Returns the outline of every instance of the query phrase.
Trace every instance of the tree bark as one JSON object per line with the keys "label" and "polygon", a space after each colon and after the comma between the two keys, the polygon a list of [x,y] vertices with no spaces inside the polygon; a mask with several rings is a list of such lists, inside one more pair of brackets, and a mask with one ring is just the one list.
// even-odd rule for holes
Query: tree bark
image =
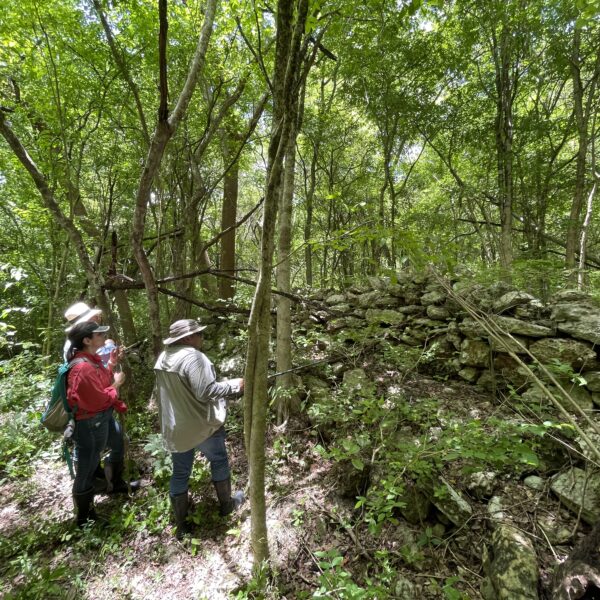
{"label": "tree bark", "polygon": [[[226,231],[221,240],[219,269],[226,273],[233,275],[235,270],[235,255],[236,232],[233,227],[236,223],[238,195],[239,163],[235,161],[227,170],[234,155],[231,135],[225,130],[223,134],[222,145],[222,152],[224,168],[227,169],[223,183],[223,200],[221,216],[221,230]],[[227,301],[232,300],[235,292],[234,281],[227,278],[221,278],[218,285],[220,298]]]}
{"label": "tree bark", "polygon": [[[573,92],[573,105],[578,138],[578,145],[576,161],[576,169],[574,193],[571,206],[566,236],[566,248],[565,265],[567,269],[574,269],[576,265],[576,254],[581,235],[581,217],[586,191],[586,170],[589,139],[588,128],[598,80],[600,73],[600,51],[597,51],[593,72],[589,81],[584,85],[582,78],[581,39],[581,25],[576,23],[573,32],[573,44],[571,56],[571,73]],[[587,98],[584,97],[587,92]]]}
{"label": "tree bark", "polygon": [[[285,169],[283,179],[283,191],[281,195],[279,218],[278,261],[276,273],[276,285],[279,290],[289,293],[291,286],[291,271],[290,264],[292,216],[292,205],[294,190],[296,131],[294,125],[291,129],[285,155]],[[281,372],[288,371],[292,367],[291,344],[291,301],[286,296],[277,296],[277,303],[276,371]],[[278,378],[276,385],[277,398],[275,407],[277,423],[281,424],[286,421],[289,416],[291,407],[291,399],[287,390],[291,390],[292,374],[289,373]]]}
{"label": "tree bark", "polygon": [[513,258],[512,247],[512,215],[513,193],[513,155],[512,151],[513,131],[513,106],[515,81],[511,79],[511,62],[512,48],[511,39],[512,33],[508,25],[504,23],[501,30],[499,41],[494,31],[492,38],[495,69],[496,99],[496,134],[498,197],[499,195],[501,229],[500,252],[500,260],[504,278],[510,279],[510,272]]}
{"label": "tree bark", "polygon": [[161,95],[158,122],[152,137],[150,147],[139,182],[133,219],[132,240],[133,251],[147,292],[149,307],[149,316],[153,349],[156,355],[160,352],[162,346],[161,339],[161,325],[157,286],[152,268],[143,247],[143,239],[148,205],[152,191],[153,181],[158,172],[167,144],[176,131],[186,111],[197,83],[198,78],[204,67],[206,54],[212,32],[217,3],[217,0],[207,0],[202,28],[186,81],[172,114],[168,117],[167,101],[168,95],[166,83],[166,32],[167,28],[166,11],[166,0],[159,0],[161,30],[159,40],[160,51]]}
{"label": "tree bark", "polygon": [[[292,3],[287,0],[278,0],[276,22],[277,28],[273,88],[274,114],[268,153],[267,178],[262,226],[261,255],[258,279],[249,321],[249,331],[244,394],[244,434],[250,469],[251,543],[255,569],[259,569],[269,558],[269,552],[266,521],[266,505],[264,480],[266,416],[267,412],[267,369],[271,326],[270,319],[270,296],[272,261],[274,250],[274,236],[285,152],[293,121],[291,110],[293,97],[299,93],[297,75],[301,40],[304,32],[309,0],[298,0]],[[294,11],[296,16],[294,25]]]}

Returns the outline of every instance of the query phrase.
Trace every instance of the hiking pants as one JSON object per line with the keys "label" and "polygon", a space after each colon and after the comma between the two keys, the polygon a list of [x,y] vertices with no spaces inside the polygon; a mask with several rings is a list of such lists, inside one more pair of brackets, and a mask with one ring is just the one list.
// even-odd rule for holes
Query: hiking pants
{"label": "hiking pants", "polygon": [[77,421],[73,437],[77,451],[77,464],[75,480],[73,486],[73,493],[78,494],[89,491],[93,486],[94,474],[101,458],[101,454],[106,447],[110,448],[110,453],[106,460],[107,462],[118,463],[124,461],[124,447],[122,431],[120,425],[113,416],[113,408],[108,409],[89,418]]}
{"label": "hiking pants", "polygon": [[230,477],[230,470],[225,442],[225,429],[222,427],[210,437],[195,447],[185,452],[171,453],[173,465],[173,471],[170,483],[170,495],[175,496],[184,493],[188,490],[189,479],[191,475],[196,450],[199,450],[206,457],[210,464],[212,481],[217,482],[225,480]]}

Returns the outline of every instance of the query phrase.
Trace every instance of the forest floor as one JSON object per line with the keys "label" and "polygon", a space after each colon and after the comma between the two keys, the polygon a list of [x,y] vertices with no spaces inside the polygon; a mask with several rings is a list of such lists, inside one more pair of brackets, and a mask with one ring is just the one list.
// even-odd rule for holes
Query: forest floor
{"label": "forest floor", "polygon": [[[168,465],[157,451],[152,456],[143,444],[132,444],[131,456],[142,473],[142,488],[135,496],[97,497],[97,512],[109,518],[108,526],[94,525],[79,532],[72,524],[71,480],[57,444],[36,459],[30,479],[0,480],[0,537],[4,538],[1,595],[6,598],[168,599],[207,599],[265,597],[253,592],[259,584],[252,576],[249,501],[235,515],[220,519],[205,460],[197,456],[191,490],[195,504],[195,527],[191,536],[180,542],[173,536],[168,497]],[[401,519],[384,523],[377,535],[372,535],[363,521],[357,518],[356,499],[340,495],[344,474],[318,452],[319,435],[307,425],[289,425],[285,434],[270,426],[267,442],[267,513],[273,571],[266,585],[266,598],[446,598],[452,600],[480,598],[483,548],[489,536],[487,505],[470,497],[474,509],[472,519],[463,527],[441,525],[435,516],[415,526]],[[537,535],[534,525],[536,514],[559,512],[558,502],[547,493],[535,493],[522,485],[517,477],[501,478],[502,496],[512,499],[508,509],[517,525],[532,534],[540,567],[542,595],[557,558],[565,558],[571,546],[553,548]],[[453,415],[509,415],[506,407],[495,405],[487,394],[466,384],[442,382],[414,374],[400,383],[415,401],[433,396],[452,407]],[[240,407],[236,406],[231,417],[228,443],[235,487],[247,490],[247,464],[243,447]],[[566,527],[576,527],[576,518],[560,509]],[[451,469],[445,476],[453,480]]]}

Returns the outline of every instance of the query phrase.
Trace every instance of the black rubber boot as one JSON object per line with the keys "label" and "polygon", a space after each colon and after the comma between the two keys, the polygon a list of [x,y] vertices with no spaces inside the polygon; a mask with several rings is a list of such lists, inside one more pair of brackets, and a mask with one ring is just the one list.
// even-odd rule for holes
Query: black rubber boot
{"label": "black rubber boot", "polygon": [[88,521],[98,519],[93,505],[94,491],[92,487],[84,493],[73,493],[73,500],[76,511],[76,523],[79,528],[83,527]]}
{"label": "black rubber boot", "polygon": [[242,491],[236,491],[232,496],[231,487],[231,478],[217,482],[213,482],[216,492],[220,507],[220,515],[225,517],[241,506],[244,500],[244,495]]}
{"label": "black rubber boot", "polygon": [[189,505],[188,491],[174,496],[170,496],[171,503],[175,517],[176,527],[176,539],[181,540],[186,533],[190,533],[191,529],[189,524],[187,521]]}
{"label": "black rubber boot", "polygon": [[130,481],[129,487],[123,478],[124,462],[122,461],[117,463],[105,462],[104,473],[107,484],[106,493],[110,494],[123,493],[127,494],[131,491],[132,493],[138,490],[140,486],[140,481]]}

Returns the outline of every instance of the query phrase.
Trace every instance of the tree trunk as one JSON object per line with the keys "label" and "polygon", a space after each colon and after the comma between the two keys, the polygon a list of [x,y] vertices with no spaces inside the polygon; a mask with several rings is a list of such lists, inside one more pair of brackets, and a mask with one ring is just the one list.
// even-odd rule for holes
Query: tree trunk
{"label": "tree trunk", "polygon": [[[590,113],[588,101],[587,111],[584,105],[584,89],[581,71],[582,64],[581,59],[581,25],[575,24],[573,35],[573,44],[571,58],[571,71],[573,91],[573,107],[578,136],[578,145],[576,161],[576,170],[574,194],[571,206],[566,236],[566,248],[565,265],[567,269],[574,269],[576,264],[576,251],[581,232],[581,214],[585,196],[587,152],[588,148],[588,125]],[[588,89],[588,99],[593,98],[596,75],[595,73]]]}
{"label": "tree trunk", "polygon": [[498,179],[498,190],[500,210],[501,233],[500,250],[500,260],[504,278],[510,279],[510,272],[512,265],[512,215],[513,193],[513,158],[512,151],[513,129],[513,104],[515,83],[511,79],[511,56],[512,52],[511,41],[512,33],[507,24],[503,24],[500,34],[499,44],[495,32],[493,36],[496,92],[496,140]]}
{"label": "tree trunk", "polygon": [[118,289],[113,292],[119,316],[119,321],[123,334],[123,341],[125,345],[129,345],[137,341],[137,335],[132,313],[126,290],[118,290]]}
{"label": "tree trunk", "polygon": [[[277,290],[290,293],[291,284],[290,265],[292,214],[292,204],[294,192],[296,130],[295,126],[291,129],[286,151],[283,190],[280,203],[279,224],[278,262],[276,276]],[[278,372],[286,371],[292,368],[291,343],[291,302],[289,298],[284,296],[277,296],[277,332],[276,355],[276,368]],[[277,399],[276,403],[277,423],[281,424],[286,421],[292,409],[289,391],[292,386],[292,374],[289,373],[278,378],[276,383]]]}
{"label": "tree trunk", "polygon": [[[231,228],[221,239],[220,260],[219,268],[227,274],[234,275],[236,256],[235,252],[236,234],[235,226],[237,214],[239,165],[236,160],[225,174],[223,184],[224,188],[221,218],[221,231]],[[222,150],[224,170],[230,165],[235,153],[231,137],[228,132],[224,130],[222,142]],[[234,281],[228,278],[220,278],[218,284],[220,298],[227,301],[232,300],[235,292]]]}
{"label": "tree trunk", "polygon": [[313,286],[313,258],[312,247],[310,243],[312,234],[313,214],[313,205],[316,186],[316,173],[318,154],[318,144],[313,144],[313,151],[311,159],[310,172],[309,187],[306,194],[306,214],[304,228],[305,258],[305,272],[306,284],[309,288]]}
{"label": "tree trunk", "polygon": [[[272,81],[274,109],[272,130],[268,153],[267,180],[262,224],[261,255],[257,285],[253,301],[249,323],[247,360],[245,372],[244,411],[244,432],[250,472],[251,532],[251,545],[254,558],[254,568],[258,570],[269,558],[264,477],[265,461],[265,440],[267,405],[267,370],[271,324],[270,320],[271,276],[277,208],[282,180],[283,162],[294,117],[292,110],[294,95],[298,94],[297,77],[300,54],[300,42],[303,36],[308,7],[308,0],[298,0],[294,3],[284,0],[278,0],[276,21],[277,29],[274,72]],[[294,27],[294,11],[297,15]]]}
{"label": "tree trunk", "polygon": [[149,308],[148,312],[154,353],[158,355],[162,348],[160,315],[157,286],[152,268],[143,247],[143,238],[148,204],[150,200],[154,179],[158,172],[167,144],[176,131],[186,111],[205,63],[205,58],[213,28],[217,0],[208,0],[205,7],[204,22],[188,74],[187,79],[172,114],[168,116],[167,100],[168,96],[166,74],[166,33],[167,29],[166,0],[159,0],[160,24],[159,47],[160,79],[160,101],[158,122],[154,132],[137,191],[132,231],[132,246],[147,293]]}

